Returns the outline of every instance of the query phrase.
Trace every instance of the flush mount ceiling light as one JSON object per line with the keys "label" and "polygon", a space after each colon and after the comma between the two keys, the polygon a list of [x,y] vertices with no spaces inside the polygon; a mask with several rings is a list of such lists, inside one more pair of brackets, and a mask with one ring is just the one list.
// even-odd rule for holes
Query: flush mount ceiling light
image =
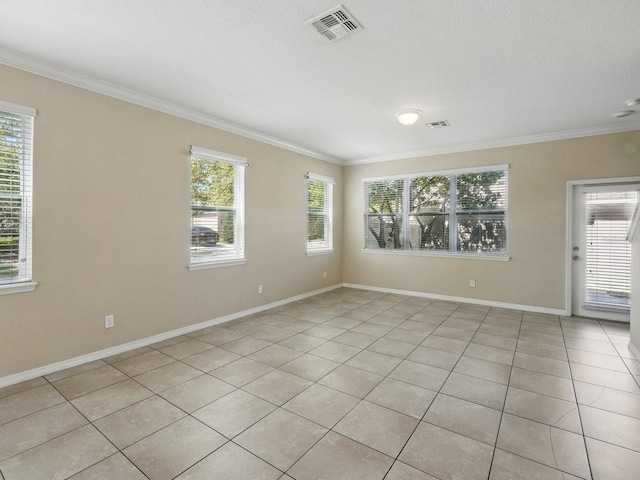
{"label": "flush mount ceiling light", "polygon": [[620,111],[613,114],[613,117],[618,118],[622,118],[630,115],[634,113],[634,111],[632,110],[627,110],[623,111]]}
{"label": "flush mount ceiling light", "polygon": [[406,109],[401,111],[396,114],[399,122],[403,125],[412,125],[416,123],[418,119],[422,114],[422,110],[416,109]]}

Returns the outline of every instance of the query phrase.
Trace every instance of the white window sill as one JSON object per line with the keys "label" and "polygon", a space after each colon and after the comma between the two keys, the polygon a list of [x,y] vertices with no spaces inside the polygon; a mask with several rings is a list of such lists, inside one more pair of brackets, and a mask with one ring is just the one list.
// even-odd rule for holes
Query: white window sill
{"label": "white window sill", "polygon": [[419,256],[428,257],[455,258],[473,260],[504,261],[510,261],[510,256],[503,254],[488,254],[466,253],[448,252],[426,251],[413,251],[401,250],[379,249],[369,249],[365,248],[361,250],[367,254],[392,255]]}
{"label": "white window sill", "polygon": [[211,262],[206,262],[191,264],[187,267],[191,271],[195,271],[207,269],[218,268],[238,265],[242,265],[246,264],[246,259],[235,259],[219,261]]}
{"label": "white window sill", "polygon": [[327,248],[329,249],[325,249],[309,250],[307,252],[307,256],[308,256],[328,255],[334,253],[334,249],[332,248]]}
{"label": "white window sill", "polygon": [[31,292],[35,290],[38,284],[35,282],[22,282],[24,283],[4,284],[0,284],[0,295]]}

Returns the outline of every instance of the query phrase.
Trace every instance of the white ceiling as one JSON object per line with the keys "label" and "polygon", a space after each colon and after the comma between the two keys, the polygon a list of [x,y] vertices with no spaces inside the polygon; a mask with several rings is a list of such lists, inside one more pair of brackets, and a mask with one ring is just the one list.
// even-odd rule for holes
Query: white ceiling
{"label": "white ceiling", "polygon": [[[343,164],[349,164],[427,154],[640,129],[640,106],[632,116],[616,120],[611,114],[628,108],[624,101],[640,97],[640,0],[344,0],[343,4],[364,29],[331,43],[304,22],[338,5],[339,0],[1,0],[0,62],[69,82]],[[425,112],[415,126],[400,126],[395,117],[395,112],[412,106]],[[425,123],[447,119],[451,127],[430,130]]]}

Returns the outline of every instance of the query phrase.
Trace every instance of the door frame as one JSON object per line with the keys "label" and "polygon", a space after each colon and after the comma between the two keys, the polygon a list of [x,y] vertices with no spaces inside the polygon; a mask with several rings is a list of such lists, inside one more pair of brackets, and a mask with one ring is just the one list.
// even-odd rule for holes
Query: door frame
{"label": "door frame", "polygon": [[566,315],[570,317],[573,313],[573,249],[573,229],[574,193],[575,189],[584,186],[607,185],[616,185],[626,183],[640,182],[640,176],[635,176],[631,177],[623,177],[595,179],[573,180],[567,182],[566,197],[566,234],[565,257],[565,307]]}

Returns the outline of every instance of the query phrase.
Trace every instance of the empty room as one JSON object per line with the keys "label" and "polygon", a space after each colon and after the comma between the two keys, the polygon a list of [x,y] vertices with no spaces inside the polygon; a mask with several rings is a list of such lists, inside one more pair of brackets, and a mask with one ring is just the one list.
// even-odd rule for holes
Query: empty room
{"label": "empty room", "polygon": [[637,0],[502,1],[362,0],[331,1],[3,0],[0,33],[0,480],[205,480],[637,480],[640,476],[640,283],[640,35]]}

